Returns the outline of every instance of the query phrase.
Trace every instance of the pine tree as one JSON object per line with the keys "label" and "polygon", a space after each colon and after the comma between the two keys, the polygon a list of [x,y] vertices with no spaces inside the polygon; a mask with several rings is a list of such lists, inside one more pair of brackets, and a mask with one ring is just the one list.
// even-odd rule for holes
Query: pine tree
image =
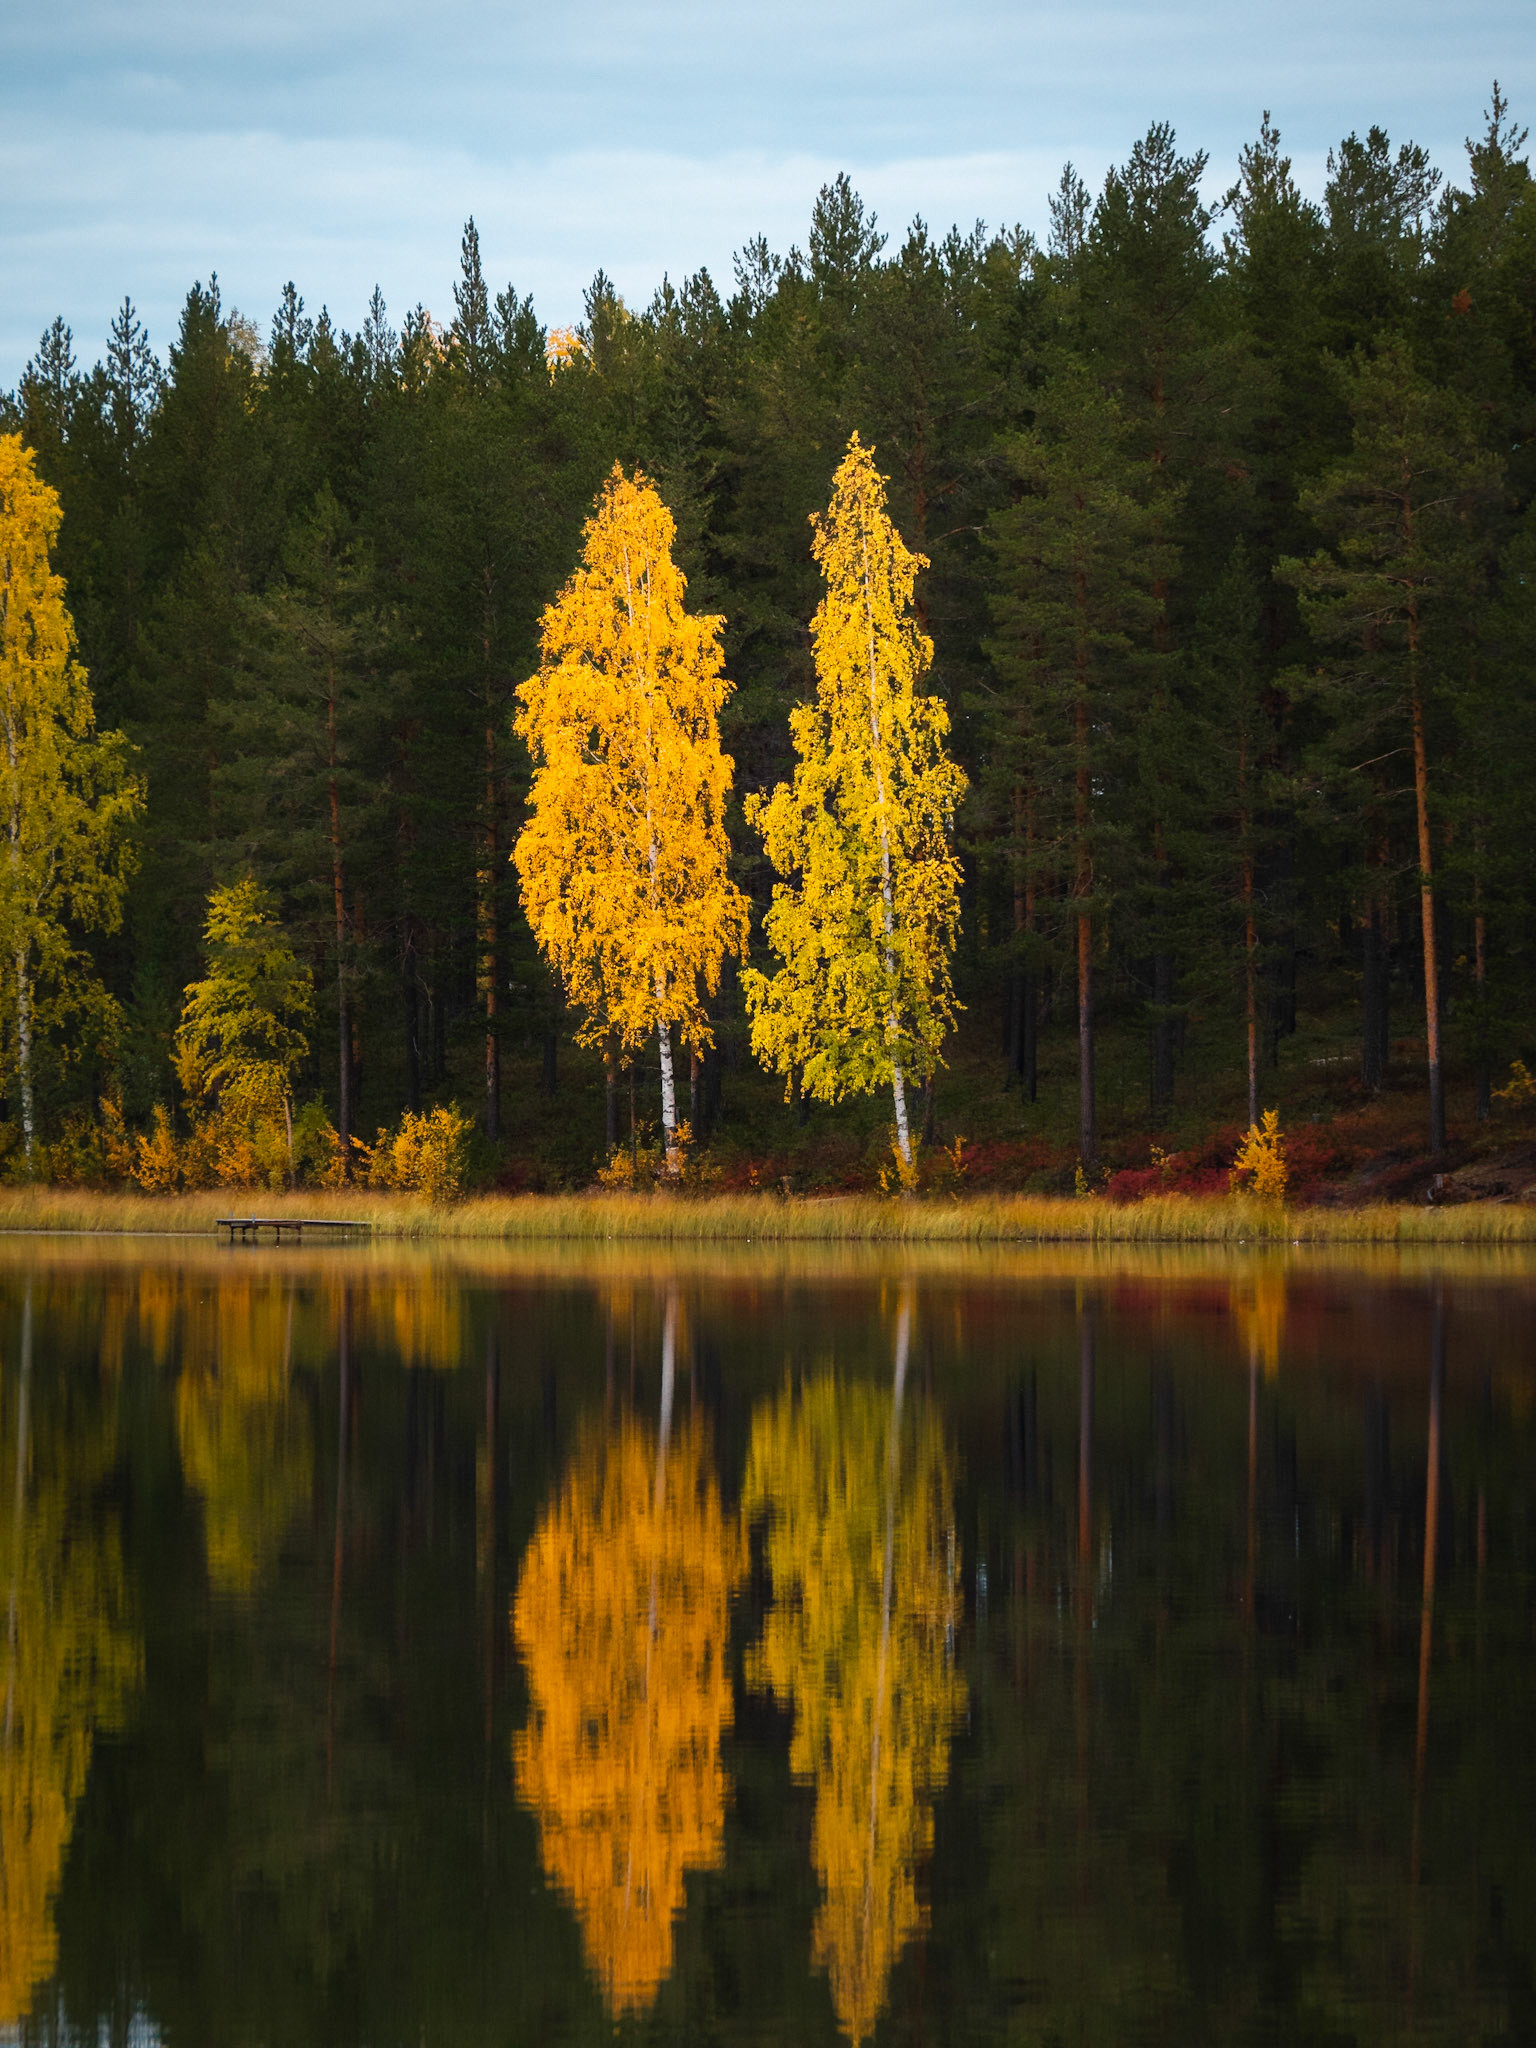
{"label": "pine tree", "polygon": [[723,811],[734,765],[719,744],[718,716],[729,690],[720,645],[723,620],[686,611],[686,581],[671,559],[675,523],[644,475],[629,479],[617,464],[585,529],[582,562],[543,616],[541,670],[521,686],[516,727],[535,761],[528,820],[513,852],[530,927],[583,1019],[581,1042],[636,1047],[654,1031],[660,1051],[663,1126],[669,1162],[676,1166],[677,1110],[671,1033],[693,1047],[711,1042],[705,995],[717,989],[723,959],[745,949],[747,902],[730,878]]}
{"label": "pine tree", "polygon": [[938,698],[918,694],[933,648],[912,617],[914,581],[925,560],[908,551],[887,514],[884,480],[855,432],[835,478],[829,510],[815,521],[814,553],[827,585],[812,626],[818,698],[790,715],[797,762],[792,781],[744,806],[778,875],[764,932],[784,964],[772,977],[751,969],[743,977],[756,1053],[773,1070],[798,1079],[804,1092],[828,1102],[887,1083],[893,1091],[897,1150],[904,1179],[916,1171],[905,1087],[931,1074],[956,1010],[948,964],[958,920],[958,866],[952,850],[954,813],[968,785],[944,748],[949,716]]}
{"label": "pine tree", "polygon": [[997,560],[992,657],[1003,683],[993,729],[1017,779],[1038,793],[1037,831],[1056,848],[1072,924],[1079,1045],[1079,1150],[1085,1170],[1097,1161],[1095,1050],[1095,950],[1113,896],[1134,871],[1124,806],[1126,746],[1145,698],[1144,662],[1158,608],[1155,584],[1161,565],[1152,518],[1135,495],[1139,467],[1127,452],[1122,410],[1079,369],[1068,364],[1037,394],[1035,426],[1009,443],[1010,462],[1022,493],[1014,505],[992,517],[988,535]]}
{"label": "pine tree", "polygon": [[220,845],[240,864],[253,864],[305,916],[315,947],[329,947],[335,964],[337,1021],[337,1128],[345,1155],[355,1124],[359,986],[364,952],[358,902],[383,865],[377,844],[389,794],[389,738],[396,691],[378,671],[378,632],[369,610],[370,566],[339,503],[327,485],[293,527],[283,550],[282,576],[243,608],[244,659],[228,696],[210,712],[222,759],[214,780]]}
{"label": "pine tree", "polygon": [[73,932],[116,928],[132,863],[131,832],[143,808],[143,787],[130,769],[128,744],[120,733],[97,733],[87,675],[72,658],[74,635],[62,583],[49,564],[61,517],[58,496],[38,478],[34,459],[17,435],[0,436],[0,851],[0,970],[10,982],[11,1067],[18,1085],[26,1164],[32,1168],[36,1132],[35,1073],[39,1034],[52,1024],[76,1039],[86,1029],[109,1030],[116,1012]]}
{"label": "pine tree", "polygon": [[1390,341],[1347,373],[1354,449],[1303,496],[1303,506],[1335,551],[1282,562],[1279,572],[1299,589],[1307,621],[1318,640],[1339,650],[1328,670],[1340,717],[1340,743],[1362,760],[1379,756],[1381,740],[1408,743],[1412,759],[1432,1152],[1445,1148],[1432,792],[1433,753],[1443,744],[1444,696],[1468,658],[1465,630],[1479,584],[1478,534],[1473,516],[1497,489],[1502,465],[1485,451],[1470,407],[1422,378],[1405,346]]}

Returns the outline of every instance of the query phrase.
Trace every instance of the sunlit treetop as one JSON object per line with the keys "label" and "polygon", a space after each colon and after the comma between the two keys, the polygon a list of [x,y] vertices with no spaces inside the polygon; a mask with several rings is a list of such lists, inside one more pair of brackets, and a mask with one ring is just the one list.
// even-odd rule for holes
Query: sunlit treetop
{"label": "sunlit treetop", "polygon": [[517,726],[535,761],[528,822],[514,852],[530,927],[584,1019],[579,1038],[595,1044],[612,1032],[631,1047],[661,1026],[678,1026],[686,1043],[711,1042],[703,995],[717,989],[723,959],[746,946],[747,901],[729,877],[724,807],[734,765],[719,744],[718,715],[730,688],[723,671],[722,618],[687,611],[685,578],[671,557],[676,524],[644,474],[630,478],[616,465],[585,528],[581,562],[543,617],[540,671],[521,686]]}

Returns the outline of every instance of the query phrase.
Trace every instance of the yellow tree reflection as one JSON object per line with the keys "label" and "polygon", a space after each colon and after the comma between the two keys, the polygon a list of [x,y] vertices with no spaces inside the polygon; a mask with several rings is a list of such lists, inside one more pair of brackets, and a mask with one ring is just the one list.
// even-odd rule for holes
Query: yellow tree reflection
{"label": "yellow tree reflection", "polygon": [[52,1910],[77,1805],[84,1789],[96,1728],[119,1722],[126,1693],[138,1673],[138,1644],[126,1622],[122,1561],[116,1525],[86,1506],[111,1461],[110,1416],[72,1414],[67,1435],[50,1421],[38,1428],[32,1413],[30,1296],[24,1309],[20,1367],[7,1390],[5,1430],[10,1499],[0,1517],[0,1595],[4,1604],[3,1705],[0,1709],[0,2028],[13,2027],[26,2015],[36,1989],[51,1973],[57,1949]]}
{"label": "yellow tree reflection", "polygon": [[670,1437],[673,1314],[669,1311],[661,1431],[655,1438],[631,1420],[584,1436],[558,1497],[535,1531],[522,1567],[512,1626],[531,1683],[531,1720],[514,1745],[519,1795],[538,1817],[545,1869],[576,1909],[592,1969],[614,2017],[644,2012],[669,1971],[687,1872],[719,1866],[728,1786],[718,1752],[733,1709],[726,1658],[730,1597],[742,1571],[742,1539],[724,1520],[705,1441],[695,1429]]}
{"label": "yellow tree reflection", "polygon": [[209,1581],[216,1592],[245,1598],[274,1561],[292,1521],[310,1500],[313,1456],[309,1410],[291,1397],[294,1304],[292,1294],[274,1287],[229,1286],[218,1291],[212,1328],[189,1348],[176,1393],[177,1432],[184,1478],[202,1498]]}
{"label": "yellow tree reflection", "polygon": [[814,1961],[827,1971],[839,2024],[856,2044],[874,2030],[898,1953],[925,1922],[915,1878],[932,1845],[932,1799],[947,1777],[950,1728],[965,1703],[965,1684],[953,1663],[953,1634],[960,1610],[959,1559],[954,1523],[952,1466],[936,1416],[903,1400],[911,1305],[903,1300],[898,1319],[894,1392],[824,1376],[760,1409],[754,1421],[743,1500],[744,1519],[766,1515],[774,1603],[748,1665],[749,1680],[794,1707],[791,1768],[817,1789],[812,1853],[824,1893],[814,1935]]}

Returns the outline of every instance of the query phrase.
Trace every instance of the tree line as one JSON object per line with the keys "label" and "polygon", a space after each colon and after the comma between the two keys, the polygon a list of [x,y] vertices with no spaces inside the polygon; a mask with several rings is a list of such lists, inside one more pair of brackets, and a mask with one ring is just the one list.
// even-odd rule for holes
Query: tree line
{"label": "tree line", "polygon": [[[192,287],[162,366],[129,302],[90,372],[58,320],[0,410],[64,508],[55,548],[100,729],[134,748],[115,786],[144,796],[115,930],[61,921],[112,1001],[111,1031],[59,1007],[30,1063],[45,1126],[114,1085],[130,1123],[166,1101],[184,992],[203,972],[207,895],[248,875],[269,891],[334,1023],[308,1057],[342,1134],[472,1088],[489,1138],[516,1139],[501,1058],[537,1051],[553,1087],[571,988],[541,952],[510,856],[529,820],[534,757],[516,707],[606,476],[643,470],[669,511],[692,613],[723,618],[719,736],[735,767],[721,810],[730,884],[751,903],[751,957],[705,993],[690,1096],[704,1124],[754,988],[754,1034],[795,1091],[816,1092],[818,1048],[767,1002],[774,878],[809,790],[795,733],[818,701],[818,528],[853,435],[874,454],[902,555],[917,559],[904,632],[921,645],[965,794],[946,821],[958,870],[956,986],[997,1043],[1000,1076],[1033,1098],[1042,1030],[1077,1029],[1082,1161],[1096,1160],[1095,1033],[1107,1017],[1145,1030],[1152,1119],[1172,1101],[1188,1017],[1227,1015],[1255,1120],[1263,1069],[1308,1003],[1355,1004],[1362,1085],[1380,1087],[1399,1031],[1424,1042],[1433,1147],[1444,1144],[1446,1068],[1474,1077],[1483,1110],[1501,1067],[1531,1047],[1532,558],[1530,425],[1536,400],[1536,205],[1522,131],[1497,92],[1459,184],[1375,126],[1333,150],[1321,203],[1304,198],[1268,116],[1219,204],[1208,199],[1207,159],[1156,124],[1093,194],[1066,168],[1043,246],[1022,230],[884,235],[845,177],[820,192],[804,251],[744,245],[728,295],[704,271],[630,309],[600,272],[575,330],[547,330],[512,286],[493,294],[470,222],[448,319],[415,307],[395,326],[377,292],[355,336],[287,288],[265,338],[209,282]],[[7,1005],[9,1115],[21,1119],[14,1003]]]}

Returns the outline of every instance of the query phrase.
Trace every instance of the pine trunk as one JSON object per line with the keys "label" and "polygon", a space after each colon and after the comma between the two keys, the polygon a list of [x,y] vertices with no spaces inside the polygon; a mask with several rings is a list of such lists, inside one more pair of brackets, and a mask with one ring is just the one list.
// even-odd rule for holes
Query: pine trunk
{"label": "pine trunk", "polygon": [[338,998],[338,1124],[343,1176],[350,1178],[350,1144],[352,1125],[352,1052],[349,1008],[344,875],[338,768],[337,711],[337,681],[334,660],[329,666],[327,706],[329,830],[332,874]]}
{"label": "pine trunk", "polygon": [[1259,1061],[1257,943],[1252,855],[1249,851],[1245,856],[1243,869],[1245,970],[1245,1001],[1248,1123],[1250,1128],[1256,1127],[1259,1119]]}
{"label": "pine trunk", "polygon": [[496,739],[495,726],[488,723],[485,732],[485,816],[482,828],[482,864],[478,877],[479,964],[477,977],[485,1016],[484,1074],[486,1135],[493,1144],[500,1140],[500,1073],[498,1020],[499,939],[496,892],[498,850]]}
{"label": "pine trunk", "polygon": [[1477,1101],[1476,1113],[1478,1121],[1487,1121],[1491,1113],[1491,1062],[1487,1013],[1486,964],[1487,958],[1486,919],[1481,900],[1481,882],[1479,878],[1476,888],[1476,905],[1474,919],[1474,962],[1478,1040]]}
{"label": "pine trunk", "polygon": [[1092,971],[1092,924],[1090,915],[1080,913],[1077,920],[1077,979],[1080,1082],[1080,1161],[1085,1173],[1097,1164],[1095,1065]]}
{"label": "pine trunk", "polygon": [[1370,886],[1370,896],[1362,929],[1362,1036],[1361,1077],[1364,1088],[1377,1093],[1385,1083],[1390,1039],[1388,921],[1387,885],[1385,876],[1387,849],[1384,841],[1377,842],[1374,864],[1381,873]]}
{"label": "pine trunk", "polygon": [[[1077,761],[1073,799],[1073,824],[1077,833],[1077,872],[1072,884],[1077,906],[1077,1153],[1084,1175],[1098,1165],[1098,1121],[1094,1080],[1094,917],[1086,905],[1094,887],[1094,854],[1086,836],[1094,802],[1094,786],[1087,755],[1087,670],[1082,645],[1077,654],[1077,710],[1075,714]],[[1079,606],[1086,601],[1079,577]]]}
{"label": "pine trunk", "polygon": [[1153,985],[1154,1017],[1151,1086],[1151,1107],[1154,1112],[1171,1104],[1174,1094],[1175,1020],[1173,1014],[1174,980],[1174,963],[1170,953],[1162,948],[1153,957]]}
{"label": "pine trunk", "polygon": [[1416,615],[1411,611],[1412,710],[1415,798],[1419,864],[1419,884],[1423,954],[1423,972],[1430,1116],[1430,1151],[1435,1156],[1445,1151],[1446,1127],[1442,1074],[1436,915],[1433,880],[1433,850],[1429,811],[1427,753],[1423,699],[1418,673]]}

